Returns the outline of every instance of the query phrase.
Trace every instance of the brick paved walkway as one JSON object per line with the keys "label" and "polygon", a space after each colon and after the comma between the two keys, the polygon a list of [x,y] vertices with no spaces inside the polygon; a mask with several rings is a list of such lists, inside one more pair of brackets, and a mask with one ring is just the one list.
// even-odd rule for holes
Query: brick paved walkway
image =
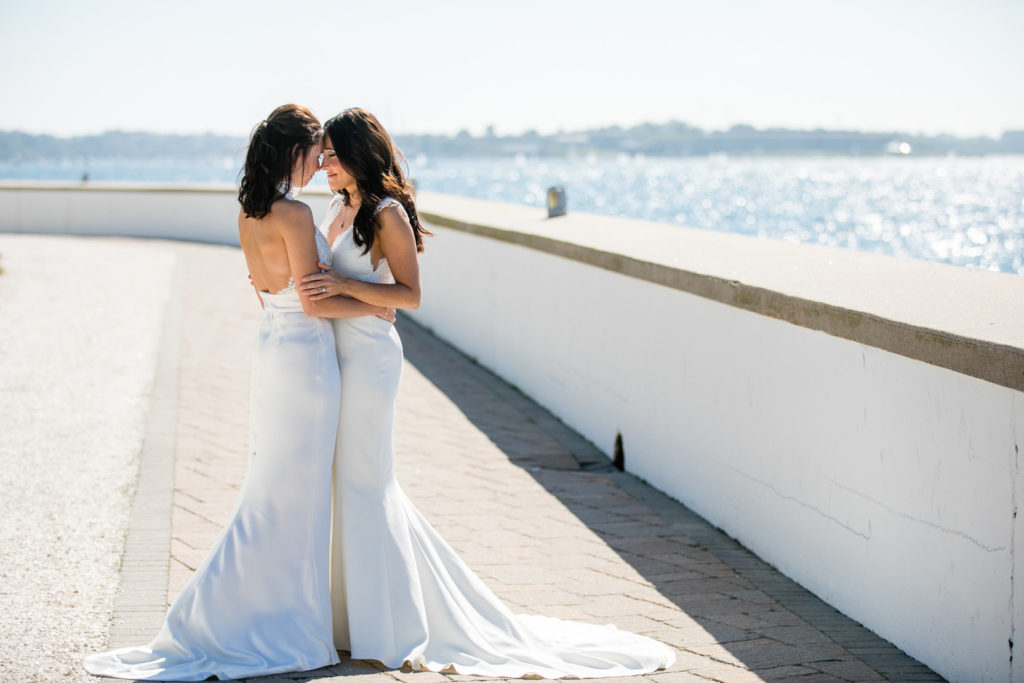
{"label": "brick paved walkway", "polygon": [[[942,680],[932,671],[807,593],[682,506],[626,474],[615,471],[593,447],[538,406],[407,319],[398,321],[407,359],[399,401],[396,440],[399,479],[409,496],[467,563],[515,610],[616,625],[660,639],[679,650],[674,668],[646,677],[664,683],[798,679],[802,681]],[[164,610],[205,555],[230,512],[243,477],[246,458],[250,348],[260,316],[237,249],[177,244],[181,298],[171,307],[134,511],[110,645],[146,642],[159,627]],[[384,670],[378,664],[345,659],[340,665],[312,672],[252,680],[375,680],[432,683],[472,677]],[[173,467],[173,494],[165,484]]]}

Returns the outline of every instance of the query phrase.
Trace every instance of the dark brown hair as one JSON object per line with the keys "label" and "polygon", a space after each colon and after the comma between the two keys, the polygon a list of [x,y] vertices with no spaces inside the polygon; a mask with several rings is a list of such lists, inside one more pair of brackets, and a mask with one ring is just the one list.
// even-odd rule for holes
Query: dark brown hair
{"label": "dark brown hair", "polygon": [[[431,234],[420,223],[412,196],[412,188],[406,180],[398,159],[405,160],[381,124],[371,113],[359,108],[350,108],[324,123],[324,133],[331,142],[339,161],[356,181],[361,203],[353,222],[353,239],[358,246],[363,246],[365,254],[372,246],[379,223],[377,215],[377,207],[383,198],[389,196],[401,203],[413,228],[417,251],[423,251],[422,236]],[[348,192],[343,189],[339,193],[348,201]]]}
{"label": "dark brown hair", "polygon": [[263,218],[269,211],[272,203],[283,196],[291,189],[291,175],[296,162],[304,157],[312,147],[320,141],[322,133],[318,119],[307,108],[294,104],[286,104],[277,108],[252,131],[240,182],[238,198],[246,217]]}

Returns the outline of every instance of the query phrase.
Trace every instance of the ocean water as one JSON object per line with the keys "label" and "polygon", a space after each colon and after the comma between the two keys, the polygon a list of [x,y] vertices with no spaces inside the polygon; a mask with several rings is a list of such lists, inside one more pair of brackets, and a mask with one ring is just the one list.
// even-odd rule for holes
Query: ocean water
{"label": "ocean water", "polygon": [[85,159],[16,163],[0,160],[0,179],[81,181],[85,177],[94,181],[120,181],[186,183],[221,183],[237,181],[244,158],[222,157],[202,160],[153,159],[149,160],[99,159]]}
{"label": "ocean water", "polygon": [[569,210],[623,216],[804,243],[822,244],[966,266],[1024,274],[1024,156],[960,158],[822,157],[730,158],[636,158],[565,160],[412,160],[411,169],[419,187],[445,193],[541,206],[546,206],[546,189],[553,184],[564,186]]}
{"label": "ocean water", "polygon": [[[956,157],[712,157],[666,158],[623,156],[614,158],[538,159],[524,157],[489,159],[437,159],[420,156],[409,159],[409,171],[418,188],[443,193],[544,207],[547,187],[560,184],[566,191],[569,210],[630,217],[801,243],[823,244],[1024,275],[1024,156]],[[224,158],[204,162],[99,160],[55,163],[20,164],[0,163],[0,178],[80,180],[86,171],[90,179],[166,182],[236,182],[241,159]],[[322,174],[316,175],[313,184],[326,184]]]}

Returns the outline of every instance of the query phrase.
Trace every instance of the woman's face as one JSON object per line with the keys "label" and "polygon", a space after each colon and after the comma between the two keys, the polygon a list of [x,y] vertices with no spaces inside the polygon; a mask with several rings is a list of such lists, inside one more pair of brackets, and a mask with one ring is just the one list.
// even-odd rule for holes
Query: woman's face
{"label": "woman's face", "polygon": [[292,187],[301,188],[309,184],[313,175],[318,169],[318,158],[321,152],[322,144],[315,144],[308,151],[297,160],[292,172],[291,183]]}
{"label": "woman's face", "polygon": [[325,137],[323,148],[323,158],[321,164],[321,168],[326,172],[329,186],[332,190],[337,191],[344,189],[349,190],[350,195],[356,192],[357,188],[356,180],[340,161],[337,157],[330,139]]}

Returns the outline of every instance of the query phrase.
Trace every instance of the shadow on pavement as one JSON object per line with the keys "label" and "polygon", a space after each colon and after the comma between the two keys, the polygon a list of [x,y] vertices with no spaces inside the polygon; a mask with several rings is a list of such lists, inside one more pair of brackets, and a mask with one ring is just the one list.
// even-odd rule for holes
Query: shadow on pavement
{"label": "shadow on pavement", "polygon": [[680,611],[675,647],[699,652],[720,646],[735,663],[754,672],[791,669],[793,675],[821,672],[841,680],[944,680],[930,669],[806,591],[687,508],[634,477],[616,470],[606,456],[535,402],[403,315],[398,322],[407,360],[453,402],[473,424],[567,508]]}

